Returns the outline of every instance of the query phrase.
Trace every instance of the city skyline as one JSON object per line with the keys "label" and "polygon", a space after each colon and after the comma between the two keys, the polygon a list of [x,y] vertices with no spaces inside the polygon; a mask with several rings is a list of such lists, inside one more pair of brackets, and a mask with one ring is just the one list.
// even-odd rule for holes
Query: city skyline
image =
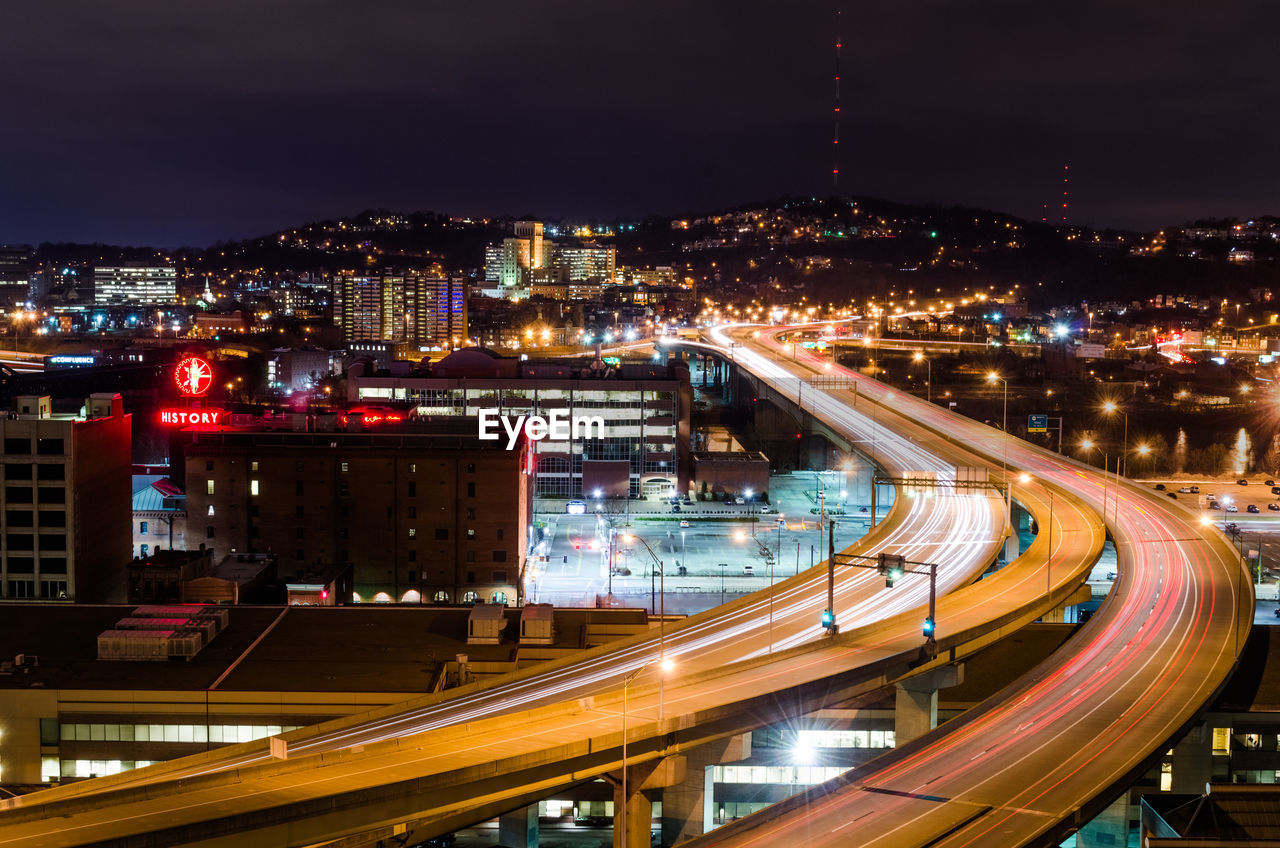
{"label": "city skyline", "polygon": [[[4,242],[91,241],[171,247],[234,239],[365,208],[437,209],[457,213],[611,218],[725,207],[765,196],[830,192],[831,107],[836,5],[807,3],[781,14],[769,4],[652,5],[619,10],[567,3],[530,10],[499,4],[427,10],[416,4],[387,3],[353,12],[334,4],[222,5],[197,12],[142,2],[103,8],[17,10],[2,59],[12,112],[23,128],[0,144],[12,173],[0,212]],[[961,9],[934,2],[905,7],[843,10],[841,193],[1003,209],[1031,220],[1055,216],[1063,164],[1072,166],[1070,223],[1156,228],[1201,215],[1266,215],[1280,172],[1266,157],[1280,128],[1267,105],[1278,97],[1266,65],[1273,12],[1258,1],[1222,7],[1076,4],[1027,9],[1003,2]]]}

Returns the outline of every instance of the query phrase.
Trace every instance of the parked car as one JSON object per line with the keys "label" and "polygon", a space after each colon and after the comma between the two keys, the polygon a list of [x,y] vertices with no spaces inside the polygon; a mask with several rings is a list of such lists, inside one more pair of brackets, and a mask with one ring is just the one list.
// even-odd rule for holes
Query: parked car
{"label": "parked car", "polygon": [[1261,512],[1258,506],[1254,504],[1250,504],[1246,506],[1246,511],[1251,514],[1257,514]]}
{"label": "parked car", "polygon": [[1212,510],[1221,510],[1222,506],[1216,501],[1212,500],[1208,502],[1208,508]]}
{"label": "parked car", "polygon": [[753,566],[750,564],[745,565],[743,570],[744,576],[753,576],[754,573]]}
{"label": "parked car", "polygon": [[1191,493],[1191,488],[1185,486],[1178,489],[1178,493]]}
{"label": "parked car", "polygon": [[1161,483],[1157,483],[1154,488],[1158,491],[1164,491],[1166,488],[1165,484]]}
{"label": "parked car", "polygon": [[760,508],[760,514],[767,514],[771,512],[771,507],[768,505],[762,505]]}
{"label": "parked car", "polygon": [[1244,478],[1237,479],[1237,484],[1243,486],[1248,485],[1248,480]]}
{"label": "parked car", "polygon": [[1275,486],[1276,484],[1275,480],[1271,479],[1268,479],[1264,481],[1264,485],[1269,486]]}
{"label": "parked car", "polygon": [[1225,511],[1229,513],[1238,513],[1239,509],[1235,504],[1230,504],[1226,506]]}
{"label": "parked car", "polygon": [[1271,493],[1275,495],[1280,495],[1280,486],[1271,486]]}
{"label": "parked car", "polygon": [[1194,485],[1190,487],[1191,494],[1192,493],[1197,494],[1200,492],[1200,488],[1198,486]]}
{"label": "parked car", "polygon": [[734,503],[737,505],[741,505],[745,504],[744,498],[739,496],[734,499]]}
{"label": "parked car", "polygon": [[1273,503],[1267,503],[1267,507],[1269,511],[1280,511],[1280,503],[1271,502]]}
{"label": "parked car", "polygon": [[683,528],[688,528],[689,526],[689,521],[687,520],[683,520],[683,518],[680,522],[680,527]]}
{"label": "parked car", "polygon": [[1173,492],[1166,492],[1165,494],[1169,497],[1173,499],[1177,499],[1177,494]]}

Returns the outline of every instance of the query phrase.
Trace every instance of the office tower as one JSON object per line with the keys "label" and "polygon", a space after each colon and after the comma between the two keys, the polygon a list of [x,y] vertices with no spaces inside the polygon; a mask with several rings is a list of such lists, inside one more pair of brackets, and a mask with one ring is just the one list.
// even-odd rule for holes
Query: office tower
{"label": "office tower", "polygon": [[119,265],[94,267],[94,304],[98,306],[115,305],[127,305],[148,306],[173,304],[177,302],[176,287],[176,269],[167,265],[149,265],[141,263],[124,263]]}

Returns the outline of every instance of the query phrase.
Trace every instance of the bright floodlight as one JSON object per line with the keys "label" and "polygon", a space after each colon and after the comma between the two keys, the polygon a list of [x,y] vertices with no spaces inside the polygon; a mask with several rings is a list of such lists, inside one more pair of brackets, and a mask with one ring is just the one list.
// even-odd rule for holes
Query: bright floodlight
{"label": "bright floodlight", "polygon": [[1138,444],[1135,450],[1138,454],[1142,456],[1146,456],[1150,453],[1151,449],[1149,445],[1145,444]]}
{"label": "bright floodlight", "polygon": [[814,751],[809,745],[803,742],[798,742],[791,750],[791,756],[792,762],[796,765],[807,765],[812,763],[814,758]]}
{"label": "bright floodlight", "polygon": [[1103,411],[1109,414],[1117,411],[1117,404],[1113,401],[1108,400],[1103,405]]}
{"label": "bright floodlight", "polygon": [[999,380],[999,376],[996,371],[991,371],[986,375],[986,379],[989,383],[993,383],[993,384]]}
{"label": "bright floodlight", "polygon": [[602,497],[602,490],[598,488],[593,491],[593,496],[598,499]]}
{"label": "bright floodlight", "polygon": [[1080,445],[1082,449],[1086,450],[1090,450],[1094,448],[1094,442],[1090,439],[1086,438],[1081,441]]}
{"label": "bright floodlight", "polygon": [[748,498],[752,497],[753,493],[752,489],[749,488],[744,490],[744,497]]}
{"label": "bright floodlight", "polygon": [[739,530],[734,532],[734,540],[740,542],[745,540],[746,536],[744,531]]}
{"label": "bright floodlight", "polygon": [[1202,515],[1200,519],[1201,525],[1206,526],[1210,525],[1212,523],[1212,519],[1207,515]]}
{"label": "bright floodlight", "polygon": [[624,542],[629,544],[634,542],[637,538],[632,534],[626,534],[622,537]]}
{"label": "bright floodlight", "polygon": [[916,351],[913,357],[914,361],[919,362],[924,359],[924,354],[920,351]]}
{"label": "bright floodlight", "polygon": [[1019,482],[1025,485],[1031,482],[1031,476],[1026,473],[1022,473],[1019,477]]}
{"label": "bright floodlight", "polygon": [[675,661],[670,657],[664,657],[660,662],[659,666],[661,671],[664,673],[669,673],[675,668]]}

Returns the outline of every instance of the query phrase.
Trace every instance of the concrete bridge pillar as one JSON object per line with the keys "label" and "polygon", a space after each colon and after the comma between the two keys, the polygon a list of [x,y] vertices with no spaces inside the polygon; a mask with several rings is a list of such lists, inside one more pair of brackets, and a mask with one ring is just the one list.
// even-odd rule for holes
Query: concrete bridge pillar
{"label": "concrete bridge pillar", "polygon": [[[623,784],[620,774],[609,774],[606,779],[613,785],[614,806],[613,848],[649,848],[651,841],[652,800],[647,793],[683,782],[686,778],[686,756],[677,755],[632,766],[626,770],[626,792],[624,797]],[[625,827],[622,813],[625,808]]]}
{"label": "concrete bridge pillar", "polygon": [[713,773],[711,767],[722,763],[742,761],[751,755],[750,733],[708,743],[685,754],[686,765],[684,779],[673,783],[662,791],[662,844],[673,845],[701,835],[711,829],[714,818]]}
{"label": "concrete bridge pillar", "polygon": [[534,804],[499,816],[499,844],[505,848],[538,848],[539,842],[538,817],[539,804]]}
{"label": "concrete bridge pillar", "polygon": [[936,668],[926,673],[896,684],[895,719],[895,746],[900,746],[928,732],[937,726],[937,689],[958,685],[963,681],[963,664]]}
{"label": "concrete bridge pillar", "polygon": [[1212,777],[1212,730],[1206,723],[1192,728],[1182,740],[1174,747],[1171,765],[1171,791],[1180,794],[1201,794]]}
{"label": "concrete bridge pillar", "polygon": [[[1122,846],[1128,844],[1129,818],[1129,794],[1127,789],[1120,797],[1095,818],[1079,830],[1076,835],[1076,848],[1104,848],[1104,846]],[[1204,791],[1202,785],[1198,791]]]}

